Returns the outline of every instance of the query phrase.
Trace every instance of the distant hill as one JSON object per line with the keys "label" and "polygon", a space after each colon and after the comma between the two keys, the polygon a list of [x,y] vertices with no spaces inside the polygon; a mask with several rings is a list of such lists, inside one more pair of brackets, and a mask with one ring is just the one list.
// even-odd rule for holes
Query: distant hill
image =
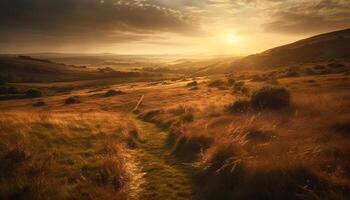
{"label": "distant hill", "polygon": [[207,74],[214,73],[222,73],[229,72],[235,69],[256,69],[273,68],[308,62],[327,61],[333,59],[339,60],[350,59],[350,29],[342,30],[318,35],[289,44],[282,46],[270,49],[261,53],[248,56],[241,59],[234,60],[230,63],[224,61],[215,65],[209,66],[203,71],[199,72]]}
{"label": "distant hill", "polygon": [[46,82],[69,81],[82,80],[97,79],[111,77],[132,77],[144,75],[142,74],[130,72],[123,72],[115,71],[109,68],[95,69],[90,69],[83,66],[65,65],[67,64],[59,63],[50,60],[34,58],[29,56],[16,56],[2,55],[0,58],[0,79],[4,80],[8,82]]}
{"label": "distant hill", "polygon": [[250,67],[277,67],[287,65],[307,62],[326,61],[332,59],[350,59],[350,29],[349,29],[339,31],[322,34],[295,42],[294,43],[270,49],[259,54],[249,56],[232,64],[235,66]]}

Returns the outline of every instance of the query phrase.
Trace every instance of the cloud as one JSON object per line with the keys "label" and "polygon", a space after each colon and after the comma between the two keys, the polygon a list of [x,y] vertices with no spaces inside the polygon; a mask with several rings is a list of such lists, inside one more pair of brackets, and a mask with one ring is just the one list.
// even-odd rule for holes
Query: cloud
{"label": "cloud", "polygon": [[155,1],[145,0],[0,0],[0,43],[29,42],[38,42],[38,41],[50,43],[109,42],[114,43],[137,40],[149,37],[155,33],[161,33],[168,32],[182,34],[193,34],[200,30],[198,19],[193,15],[189,13],[185,13],[175,9],[163,6]]}
{"label": "cloud", "polygon": [[340,29],[350,28],[350,1],[346,0],[326,0],[310,1],[312,0],[304,2],[296,1],[290,4],[284,4],[276,8],[276,11],[272,12],[270,16],[272,20],[264,25],[266,31],[271,32],[292,34],[296,34],[315,33],[331,31],[335,30]]}

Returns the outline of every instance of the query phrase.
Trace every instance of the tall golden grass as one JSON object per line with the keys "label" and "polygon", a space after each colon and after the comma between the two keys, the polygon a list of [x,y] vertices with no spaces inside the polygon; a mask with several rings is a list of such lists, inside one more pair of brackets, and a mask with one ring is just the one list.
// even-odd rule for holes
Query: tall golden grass
{"label": "tall golden grass", "polygon": [[0,199],[49,199],[85,199],[128,199],[133,193],[131,185],[133,180],[131,175],[136,170],[127,158],[126,145],[131,140],[135,140],[137,129],[135,125],[127,118],[117,114],[105,112],[83,113],[61,113],[23,112],[17,111],[15,112],[2,112],[0,116],[0,189]]}
{"label": "tall golden grass", "polygon": [[[349,129],[350,110],[348,106],[349,93],[344,90],[332,87],[316,90],[302,84],[296,89],[292,88],[290,104],[287,109],[273,110],[249,110],[245,112],[229,113],[220,101],[209,106],[204,106],[192,101],[183,105],[155,110],[145,111],[139,116],[160,126],[171,119],[168,144],[173,146],[175,155],[188,158],[194,162],[198,170],[196,177],[198,186],[204,199],[325,199],[349,199],[350,183],[350,150]],[[193,121],[182,121],[184,113],[191,113]],[[268,101],[270,96],[266,95],[264,101]],[[253,90],[259,87],[255,84]]]}

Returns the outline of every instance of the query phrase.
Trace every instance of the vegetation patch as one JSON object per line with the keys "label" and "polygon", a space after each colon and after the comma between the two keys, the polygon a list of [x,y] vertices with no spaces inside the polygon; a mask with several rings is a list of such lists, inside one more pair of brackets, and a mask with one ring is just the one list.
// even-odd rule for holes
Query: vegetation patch
{"label": "vegetation patch", "polygon": [[40,100],[35,102],[32,104],[34,107],[42,107],[47,105],[44,101]]}
{"label": "vegetation patch", "polygon": [[188,87],[195,87],[199,84],[198,83],[197,81],[193,81],[189,83],[185,86]]}
{"label": "vegetation patch", "polygon": [[290,102],[291,96],[290,92],[287,89],[278,87],[264,87],[254,92],[250,99],[251,107],[256,110],[260,110],[269,109],[276,110],[286,108],[290,106]]}
{"label": "vegetation patch", "polygon": [[211,82],[208,84],[208,88],[209,87],[221,88],[224,87],[226,84],[227,83],[222,80],[215,80]]}
{"label": "vegetation patch", "polygon": [[331,189],[325,180],[310,169],[306,167],[297,165],[293,166],[287,166],[283,165],[278,167],[274,166],[257,167],[248,164],[248,158],[240,147],[230,144],[223,144],[220,146],[216,146],[208,150],[209,152],[198,164],[199,171],[197,175],[197,182],[204,198],[209,200],[220,199],[225,200],[232,199],[243,200],[247,199],[258,200],[262,199],[277,200],[282,199],[295,200],[302,196],[306,199],[317,199],[331,194]]}
{"label": "vegetation patch", "polygon": [[25,94],[27,96],[25,97],[32,98],[37,98],[42,96],[42,92],[40,90],[33,88],[32,89],[28,89]]}
{"label": "vegetation patch", "polygon": [[228,111],[232,113],[240,113],[247,112],[249,110],[250,106],[250,101],[246,99],[242,99],[238,100],[231,104],[227,106]]}
{"label": "vegetation patch", "polygon": [[126,94],[126,93],[120,90],[116,90],[110,89],[112,90],[109,90],[106,92],[104,96],[109,97],[113,96],[122,95]]}
{"label": "vegetation patch", "polygon": [[64,101],[66,105],[77,104],[81,102],[79,97],[77,96],[73,96],[72,97],[68,97],[68,98],[64,100],[66,101]]}

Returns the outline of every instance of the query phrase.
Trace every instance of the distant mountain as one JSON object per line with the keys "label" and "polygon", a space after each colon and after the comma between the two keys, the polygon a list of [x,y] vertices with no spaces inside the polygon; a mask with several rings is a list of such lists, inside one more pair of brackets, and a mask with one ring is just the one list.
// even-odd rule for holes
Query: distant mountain
{"label": "distant mountain", "polygon": [[115,71],[107,67],[98,69],[92,69],[82,66],[69,65],[52,61],[47,59],[38,58],[34,58],[29,56],[0,55],[0,79],[4,80],[7,82],[50,82],[67,81],[84,80],[105,78],[112,77],[128,77],[139,76],[142,74],[131,72],[123,72]]}
{"label": "distant mountain", "polygon": [[337,60],[350,59],[350,29],[342,30],[318,35],[289,44],[267,50],[261,53],[252,55],[239,59],[234,60],[230,64],[226,61],[209,66],[202,70],[199,74],[221,73],[230,72],[235,69],[256,69],[273,68],[309,62],[327,61],[333,59]]}

